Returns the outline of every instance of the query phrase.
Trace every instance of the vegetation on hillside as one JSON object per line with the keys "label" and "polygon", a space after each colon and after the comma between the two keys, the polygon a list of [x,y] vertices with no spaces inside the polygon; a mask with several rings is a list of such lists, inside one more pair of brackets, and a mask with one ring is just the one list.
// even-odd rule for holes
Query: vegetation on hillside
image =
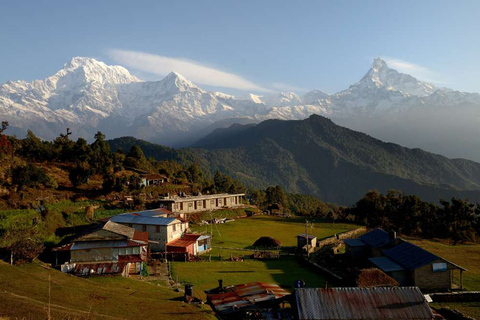
{"label": "vegetation on hillside", "polygon": [[387,230],[395,230],[402,234],[409,235],[417,235],[426,238],[446,238],[453,239],[454,243],[461,241],[480,242],[480,204],[475,204],[461,199],[453,198],[449,201],[440,200],[440,205],[423,201],[415,195],[408,195],[391,189],[387,194],[382,194],[377,191],[370,191],[351,208],[346,209],[345,213],[352,216],[356,222],[371,228],[381,227]]}

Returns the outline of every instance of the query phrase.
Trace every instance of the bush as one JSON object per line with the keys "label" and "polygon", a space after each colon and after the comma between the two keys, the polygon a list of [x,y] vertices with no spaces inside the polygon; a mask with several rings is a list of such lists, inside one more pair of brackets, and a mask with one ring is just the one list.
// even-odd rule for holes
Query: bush
{"label": "bush", "polygon": [[32,164],[28,164],[25,166],[18,166],[12,169],[12,183],[19,186],[21,188],[25,186],[28,187],[33,187],[41,185],[48,187],[55,188],[58,186],[55,180],[51,178],[47,175],[43,169],[39,168]]}

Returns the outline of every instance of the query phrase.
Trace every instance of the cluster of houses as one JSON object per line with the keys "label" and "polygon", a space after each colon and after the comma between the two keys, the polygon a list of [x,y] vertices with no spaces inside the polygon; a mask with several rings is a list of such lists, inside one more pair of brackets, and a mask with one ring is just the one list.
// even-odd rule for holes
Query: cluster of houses
{"label": "cluster of houses", "polygon": [[[176,257],[180,256],[186,260],[194,256],[207,252],[211,249],[211,235],[196,234],[190,232],[187,216],[189,212],[213,210],[223,208],[237,207],[243,204],[242,198],[245,194],[217,194],[219,195],[174,197],[161,200],[162,207],[157,209],[125,213],[101,220],[99,224],[92,227],[79,234],[73,239],[53,249],[55,266],[60,267],[63,272],[72,273],[82,276],[109,274],[120,274],[124,276],[141,273],[149,257],[154,253],[163,257]],[[157,183],[148,180],[146,184]]]}
{"label": "cluster of houses", "polygon": [[348,239],[344,240],[345,246],[345,251],[348,256],[362,264],[378,268],[394,279],[402,286],[416,286],[423,290],[441,290],[462,289],[463,273],[465,269],[424,249],[398,237],[395,232],[387,232],[381,229],[375,229],[355,239]]}

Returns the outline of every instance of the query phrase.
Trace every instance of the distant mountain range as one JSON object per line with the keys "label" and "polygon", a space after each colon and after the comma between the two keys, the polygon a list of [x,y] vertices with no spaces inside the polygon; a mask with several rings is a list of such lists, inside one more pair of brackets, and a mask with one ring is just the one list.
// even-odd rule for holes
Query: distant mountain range
{"label": "distant mountain range", "polygon": [[316,196],[325,201],[346,205],[352,204],[370,190],[376,189],[382,192],[395,189],[420,196],[424,200],[437,201],[441,198],[449,199],[453,196],[468,198],[472,201],[480,201],[480,164],[472,161],[459,159],[450,159],[418,149],[409,149],[393,143],[386,143],[359,132],[336,125],[329,119],[313,114],[308,119],[296,121],[268,120],[256,125],[233,125],[226,129],[218,129],[196,143],[193,148],[181,149],[174,149],[153,144],[130,137],[111,140],[110,144],[113,149],[129,150],[133,145],[139,145],[144,151],[147,157],[152,156],[158,159],[174,159],[184,163],[197,162],[208,172],[213,175],[216,170],[221,170],[249,185],[262,188],[271,185],[282,185],[287,191],[304,193]]}
{"label": "distant mountain range", "polygon": [[91,139],[96,131],[100,130],[110,138],[128,135],[153,142],[174,146],[187,146],[215,129],[228,127],[234,123],[256,123],[269,119],[291,120],[308,118],[312,114],[323,115],[344,126],[370,134],[383,140],[396,142],[411,147],[418,147],[453,157],[461,157],[480,160],[480,95],[476,93],[466,93],[438,87],[392,69],[380,58],[375,59],[371,67],[361,80],[346,90],[331,95],[318,90],[311,91],[300,96],[292,92],[260,96],[252,94],[237,97],[221,93],[202,90],[179,74],[173,72],[160,81],[142,81],[120,66],[110,66],[91,58],[75,57],[53,76],[32,82],[12,81],[0,85],[0,119],[9,121],[10,127],[7,133],[23,136],[27,129],[32,129],[44,139],[52,139],[69,127],[75,135]]}

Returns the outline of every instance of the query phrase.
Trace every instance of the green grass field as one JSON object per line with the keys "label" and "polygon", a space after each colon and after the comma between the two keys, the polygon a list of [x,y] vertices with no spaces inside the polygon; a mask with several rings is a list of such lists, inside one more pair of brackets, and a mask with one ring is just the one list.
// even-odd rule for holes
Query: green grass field
{"label": "green grass field", "polygon": [[94,277],[85,279],[63,274],[59,271],[44,267],[38,263],[34,263],[16,267],[0,262],[0,317],[8,317],[12,319],[46,319],[49,297],[49,277],[51,277],[51,314],[53,319],[171,319],[216,319],[208,305],[190,305],[180,301],[181,294],[175,292],[163,284],[118,277]]}
{"label": "green grass field", "polygon": [[[284,258],[277,260],[260,261],[247,258],[242,262],[218,261],[219,253],[224,258],[242,255],[251,255],[252,251],[214,248],[211,252],[212,256],[212,262],[172,262],[172,269],[174,278],[178,275],[179,282],[193,283],[196,293],[204,297],[203,290],[210,289],[216,287],[219,279],[223,279],[225,285],[238,284],[257,281],[276,283],[287,289],[292,288],[295,280],[302,279],[311,287],[324,287],[325,279],[323,275],[314,272],[300,265],[294,257]],[[194,231],[199,232],[213,231],[212,247],[251,249],[254,242],[261,236],[270,236],[281,241],[283,246],[296,246],[296,235],[305,232],[304,218],[281,218],[269,216],[257,216],[253,218],[240,219],[226,224],[193,227]],[[324,223],[314,223],[313,228],[309,228],[308,232],[322,238],[355,228],[356,225]],[[208,259],[208,254],[204,254],[203,258]]]}
{"label": "green grass field", "polygon": [[217,287],[219,278],[223,280],[224,285],[230,285],[241,284],[251,282],[261,282],[276,283],[287,289],[293,289],[293,285],[295,281],[300,279],[305,281],[307,286],[316,287],[325,287],[325,279],[323,275],[314,272],[302,266],[297,262],[295,257],[288,257],[290,258],[279,260],[271,260],[261,261],[249,259],[240,262],[220,261],[204,262],[178,262],[172,263],[172,272],[174,277],[178,276],[180,281],[186,283],[190,283],[194,285],[195,295],[205,299],[204,290],[211,289]]}
{"label": "green grass field", "polygon": [[[296,236],[305,232],[305,220],[302,218],[284,218],[269,216],[256,216],[251,218],[239,219],[229,223],[223,224],[193,227],[193,230],[197,232],[213,232],[212,245],[215,247],[236,248],[251,249],[254,242],[259,238],[263,236],[269,236],[281,241],[281,246],[296,246],[297,242]],[[318,223],[313,222],[313,227],[308,227],[308,233],[316,236],[320,239],[358,227],[351,224],[336,224],[320,222]],[[211,254],[217,254],[216,248]]]}

